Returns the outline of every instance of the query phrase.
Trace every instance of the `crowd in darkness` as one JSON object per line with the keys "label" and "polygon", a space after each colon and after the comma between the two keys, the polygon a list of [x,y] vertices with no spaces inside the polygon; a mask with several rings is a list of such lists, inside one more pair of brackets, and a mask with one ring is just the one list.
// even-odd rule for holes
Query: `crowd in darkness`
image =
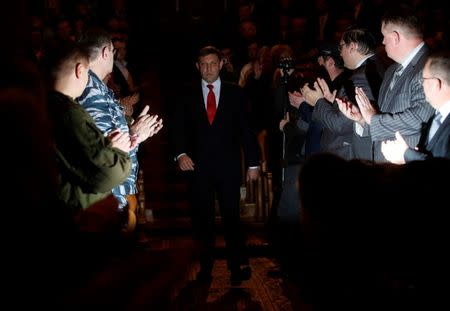
{"label": "crowd in darkness", "polygon": [[[5,31],[5,37],[13,45],[0,53],[4,73],[1,80],[0,107],[5,118],[6,140],[4,144],[10,154],[3,173],[8,179],[5,214],[14,235],[5,257],[15,273],[11,283],[14,293],[27,281],[26,290],[37,295],[60,288],[56,285],[41,288],[40,280],[47,277],[55,283],[73,275],[58,275],[66,262],[58,262],[75,254],[71,248],[61,246],[61,239],[73,239],[77,251],[87,239],[73,237],[74,220],[57,206],[54,195],[58,180],[54,164],[53,138],[47,108],[44,82],[40,71],[42,63],[61,42],[79,42],[91,26],[101,26],[112,39],[106,50],[116,70],[100,79],[109,87],[129,118],[139,119],[143,107],[139,97],[142,74],[149,70],[156,71],[161,86],[162,102],[169,123],[174,104],[184,84],[198,77],[195,67],[195,54],[202,46],[213,45],[222,52],[220,79],[241,86],[246,99],[246,109],[261,150],[261,170],[274,173],[274,219],[283,218],[276,210],[287,197],[288,217],[273,228],[281,230],[274,239],[285,274],[299,282],[307,301],[325,308],[340,304],[360,310],[368,310],[367,301],[376,301],[369,307],[406,305],[414,307],[423,302],[440,302],[445,295],[448,231],[444,215],[446,186],[445,179],[450,170],[448,130],[449,74],[441,69],[449,69],[449,19],[443,1],[400,0],[396,1],[370,0],[249,1],[199,1],[187,7],[182,0],[177,8],[162,4],[147,12],[137,1],[74,1],[65,2],[58,10],[30,5],[30,17],[22,16],[30,24],[29,40],[19,40]],[[322,138],[326,131],[337,131],[326,123],[326,111],[348,121],[350,133],[344,144],[353,148],[350,156],[345,157],[329,149]],[[334,78],[327,65],[339,68],[354,84],[349,93],[343,85],[332,88]],[[377,58],[373,76],[356,74],[358,68],[372,56]],[[415,17],[385,14],[391,5],[406,4]],[[428,138],[431,125],[441,114],[447,116],[440,120],[444,129],[438,139]],[[96,247],[100,242],[106,248],[123,240],[102,238],[90,242],[88,251],[105,251]],[[368,136],[364,158],[356,152],[356,140]],[[300,256],[287,259],[295,242],[299,242]],[[280,60],[293,60],[287,71],[280,67]],[[284,180],[285,168],[293,167],[291,180]],[[283,136],[290,129],[292,134],[286,146]],[[348,57],[354,50],[360,52],[355,59]],[[28,245],[16,243],[26,237]],[[362,75],[367,83],[357,84]],[[214,11],[207,5],[214,2]],[[282,83],[287,74],[289,83]],[[76,266],[72,258],[67,263]],[[82,259],[84,253],[74,256]]]}

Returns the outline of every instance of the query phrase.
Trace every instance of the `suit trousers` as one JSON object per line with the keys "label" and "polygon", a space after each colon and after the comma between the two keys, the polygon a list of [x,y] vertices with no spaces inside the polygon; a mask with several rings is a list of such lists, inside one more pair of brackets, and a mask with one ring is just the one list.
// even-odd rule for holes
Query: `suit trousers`
{"label": "suit trousers", "polygon": [[194,238],[200,243],[201,251],[201,264],[202,268],[207,270],[212,269],[214,258],[214,251],[216,235],[216,201],[218,203],[226,246],[226,251],[228,267],[231,270],[239,268],[242,264],[248,264],[248,257],[244,235],[240,221],[240,179],[233,178],[229,178],[223,173],[210,174],[208,171],[208,174],[200,174],[192,173],[190,186],[191,198],[191,213]]}

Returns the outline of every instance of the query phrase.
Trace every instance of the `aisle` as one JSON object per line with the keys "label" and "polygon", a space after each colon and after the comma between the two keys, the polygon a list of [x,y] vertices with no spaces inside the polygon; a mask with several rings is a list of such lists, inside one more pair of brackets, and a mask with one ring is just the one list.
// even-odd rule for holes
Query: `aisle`
{"label": "aisle", "polygon": [[248,240],[250,257],[250,265],[252,269],[252,276],[250,280],[242,282],[240,286],[231,286],[229,280],[229,273],[224,256],[224,243],[223,236],[218,236],[216,244],[216,258],[212,274],[213,280],[209,285],[192,280],[181,290],[174,303],[173,311],[201,310],[221,311],[230,310],[281,311],[289,311],[294,310],[286,291],[284,279],[269,276],[267,272],[278,269],[277,263],[271,258],[269,249],[265,240],[260,231],[252,229],[249,233]]}

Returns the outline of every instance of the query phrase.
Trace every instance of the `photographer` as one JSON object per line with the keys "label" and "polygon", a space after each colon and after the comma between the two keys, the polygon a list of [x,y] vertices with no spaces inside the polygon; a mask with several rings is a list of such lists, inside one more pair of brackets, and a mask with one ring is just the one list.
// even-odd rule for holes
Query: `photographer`
{"label": "photographer", "polygon": [[275,102],[279,112],[284,117],[279,123],[279,129],[283,137],[281,147],[283,161],[280,175],[279,187],[276,196],[279,200],[275,200],[273,205],[276,212],[273,241],[281,268],[283,273],[291,277],[296,275],[295,271],[298,261],[290,252],[291,246],[299,243],[299,236],[300,206],[297,182],[299,173],[306,155],[319,151],[321,127],[311,121],[312,109],[306,104],[301,105],[304,100],[299,90],[307,81],[302,73],[295,69],[294,63],[291,58],[282,58],[279,63],[280,77],[277,83]]}

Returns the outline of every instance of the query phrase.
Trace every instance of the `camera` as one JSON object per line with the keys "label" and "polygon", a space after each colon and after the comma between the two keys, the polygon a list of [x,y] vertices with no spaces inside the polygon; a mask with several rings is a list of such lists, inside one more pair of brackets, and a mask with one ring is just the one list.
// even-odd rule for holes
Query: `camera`
{"label": "camera", "polygon": [[279,60],[278,68],[282,69],[284,71],[288,71],[292,69],[295,69],[294,59],[290,57],[284,57]]}

